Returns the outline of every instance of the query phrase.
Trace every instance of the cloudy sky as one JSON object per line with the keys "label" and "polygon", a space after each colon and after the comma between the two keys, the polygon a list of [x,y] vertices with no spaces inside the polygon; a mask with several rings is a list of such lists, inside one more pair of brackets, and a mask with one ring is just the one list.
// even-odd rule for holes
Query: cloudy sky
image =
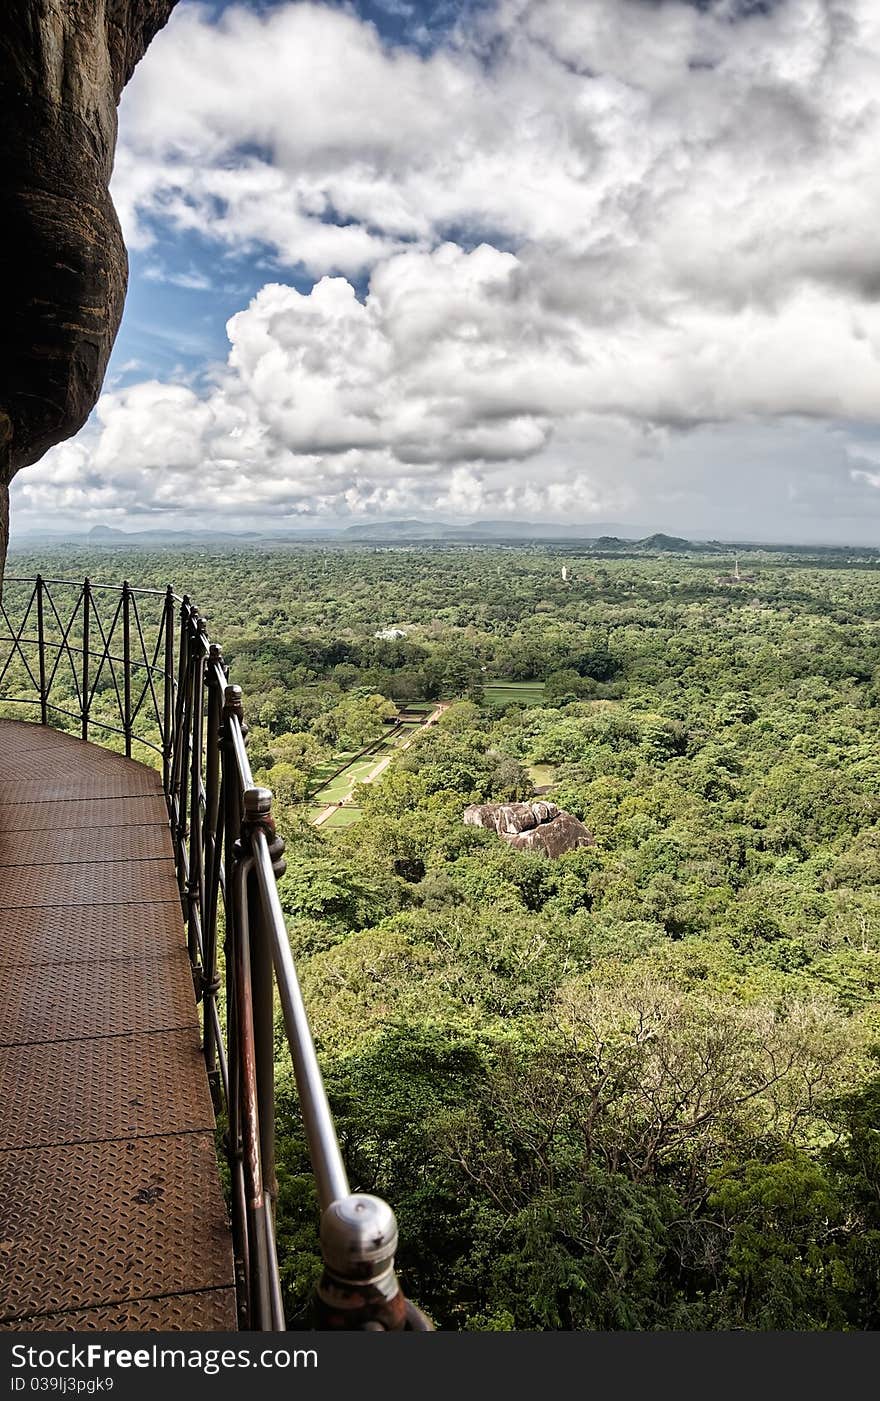
{"label": "cloudy sky", "polygon": [[875,0],[258,0],[245,4],[183,0],[124,94],[113,191],[132,257],[129,302],[103,397],[87,429],[17,479],[13,505],[19,528],[60,524],[290,526],[399,517],[614,522],[681,533],[880,543],[880,4]]}

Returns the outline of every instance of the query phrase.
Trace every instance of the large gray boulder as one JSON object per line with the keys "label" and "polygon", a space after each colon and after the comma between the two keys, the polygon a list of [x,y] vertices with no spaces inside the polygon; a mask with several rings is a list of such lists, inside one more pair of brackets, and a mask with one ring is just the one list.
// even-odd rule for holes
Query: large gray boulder
{"label": "large gray boulder", "polygon": [[464,823],[493,831],[516,849],[535,851],[553,858],[580,847],[595,845],[595,840],[585,825],[571,813],[561,811],[554,803],[540,801],[532,803],[476,804],[467,807],[463,816]]}
{"label": "large gray boulder", "polygon": [[520,850],[530,850],[555,858],[580,847],[595,845],[595,840],[584,824],[571,813],[563,811],[547,821],[543,822],[531,829],[520,833],[510,839],[510,845]]}
{"label": "large gray boulder", "polygon": [[122,89],[157,31],[167,22],[177,0],[5,0],[0,10],[0,211],[6,271],[0,331],[0,579],[5,558],[8,529],[8,483],[16,471],[38,460],[48,448],[79,430],[97,400],[122,313],[127,281],[127,255],[108,188],[117,137],[117,105]]}

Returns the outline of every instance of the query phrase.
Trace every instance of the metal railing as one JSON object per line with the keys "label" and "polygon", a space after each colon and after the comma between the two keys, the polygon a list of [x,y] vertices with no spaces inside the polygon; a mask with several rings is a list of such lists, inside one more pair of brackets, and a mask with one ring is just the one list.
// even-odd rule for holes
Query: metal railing
{"label": "metal railing", "polygon": [[[316,1294],[315,1322],[323,1328],[430,1329],[425,1317],[403,1297],[394,1271],[397,1225],[391,1208],[373,1195],[351,1193],[287,934],[276,883],[284,868],[283,845],[274,828],[271,791],[255,785],[249,762],[240,688],[230,683],[220,647],[209,641],[205,622],[187,596],[149,589],[8,576],[0,609],[8,649],[0,671],[0,703],[38,706],[43,725],[56,715],[73,721],[84,741],[95,728],[121,737],[127,757],[140,744],[160,762],[197,998],[201,1001],[204,1057],[217,1108],[226,1111],[225,1149],[230,1171],[230,1208],[241,1327],[282,1331],[285,1322],[276,1244],[274,1005],[277,990],[321,1212],[320,1235],[324,1269]],[[29,694],[2,694],[17,675]],[[9,619],[10,597],[20,615],[15,627]]]}

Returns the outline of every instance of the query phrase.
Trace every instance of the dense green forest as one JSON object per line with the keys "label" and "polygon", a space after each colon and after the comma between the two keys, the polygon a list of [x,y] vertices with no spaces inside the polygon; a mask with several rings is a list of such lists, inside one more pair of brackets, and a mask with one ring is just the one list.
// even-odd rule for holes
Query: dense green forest
{"label": "dense green forest", "polygon": [[[709,554],[582,546],[68,550],[12,554],[8,571],[176,586],[196,599],[245,693],[252,767],[275,789],[289,852],[281,897],[354,1186],[386,1196],[399,1214],[404,1287],[445,1329],[862,1329],[880,1326],[880,571],[873,553],[747,552],[733,581],[732,558]],[[371,743],[400,704],[436,699],[454,702],[358,794],[359,820],[329,834],[311,824],[308,798],[337,755]],[[291,1326],[303,1319],[318,1266],[313,1189],[280,1038],[282,1245]],[[538,780],[556,802],[586,822],[597,843],[551,861],[461,822],[468,802],[529,796]],[[534,682],[539,704],[488,696],[498,681]],[[3,682],[7,696],[26,683],[16,662]],[[17,586],[6,584],[11,618]]]}

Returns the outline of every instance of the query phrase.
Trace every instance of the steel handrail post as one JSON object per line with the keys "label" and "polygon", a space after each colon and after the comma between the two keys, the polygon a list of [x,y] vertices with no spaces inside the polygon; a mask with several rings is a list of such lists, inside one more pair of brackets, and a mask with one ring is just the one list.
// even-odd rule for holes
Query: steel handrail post
{"label": "steel handrail post", "polygon": [[203,727],[204,654],[199,644],[206,631],[205,620],[199,617],[196,623],[195,645],[192,650],[191,669],[190,776],[189,866],[187,889],[188,935],[191,962],[200,982],[203,970],[198,962],[204,951],[199,949],[196,934],[197,928],[203,932],[204,888],[203,871],[202,818],[200,798],[202,762]]}
{"label": "steel handrail post", "polygon": [[125,756],[131,758],[131,732],[132,728],[131,711],[131,657],[130,634],[130,585],[126,579],[122,587],[123,637],[123,686],[124,708],[123,726],[125,739]]}
{"label": "steel handrail post", "polygon": [[[236,757],[232,739],[232,728],[241,717],[241,692],[239,687],[225,686],[223,693],[221,756],[224,809],[223,820],[223,856],[226,895],[224,952],[225,956],[226,1026],[228,1090],[227,1097],[227,1149],[232,1180],[231,1211],[234,1256],[240,1276],[239,1303],[249,1299],[250,1265],[241,1119],[240,1062],[235,966],[238,922],[235,895],[235,840],[241,824],[241,806]],[[245,1327],[248,1319],[246,1310],[241,1320]]]}
{"label": "steel handrail post", "polygon": [[268,1244],[264,1217],[268,1206],[262,1157],[261,1089],[257,1055],[258,1032],[254,993],[248,886],[254,865],[253,857],[248,854],[245,838],[236,843],[234,894],[236,913],[236,944],[235,977],[239,1036],[241,1101],[245,1179],[248,1193],[248,1238],[251,1245],[251,1276],[249,1280],[249,1297],[252,1327],[262,1330],[272,1327],[272,1290],[270,1281]]}
{"label": "steel handrail post", "polygon": [[222,667],[222,652],[218,646],[211,644],[205,678],[208,695],[205,748],[204,881],[203,941],[204,945],[203,972],[203,1042],[207,1073],[216,1095],[217,1047],[212,1017],[219,985],[217,959],[217,924],[219,896],[223,809],[221,799],[221,694],[217,676],[218,668]]}
{"label": "steel handrail post", "polygon": [[178,735],[179,754],[178,773],[178,834],[180,859],[179,882],[182,906],[187,918],[189,914],[187,885],[188,881],[188,861],[186,849],[189,826],[189,784],[191,761],[192,729],[192,689],[195,651],[194,642],[198,615],[195,609],[186,605],[185,627],[182,620],[181,632],[186,638],[185,672],[183,676],[181,714],[181,728]]}
{"label": "steel handrail post", "polygon": [[173,592],[169,583],[166,590],[163,606],[163,619],[165,650],[164,663],[163,720],[162,748],[163,758],[163,787],[170,814],[171,794],[171,772],[174,740],[173,735],[174,711],[174,617],[175,613]]}
{"label": "steel handrail post", "polygon": [[90,700],[89,692],[90,678],[89,674],[91,593],[90,579],[86,577],[83,584],[82,594],[83,606],[83,650],[82,673],[82,717],[81,736],[84,741],[88,740]]}
{"label": "steel handrail post", "polygon": [[189,599],[185,594],[180,609],[178,660],[178,675],[175,704],[172,763],[170,786],[170,813],[179,885],[182,879],[182,851],[185,834],[185,811],[181,799],[181,781],[186,768],[184,731],[186,708],[186,687],[189,665]]}
{"label": "steel handrail post", "polygon": [[48,725],[48,697],[46,691],[46,667],[43,592],[44,594],[44,582],[41,574],[36,575],[36,589],[38,636],[39,683],[40,695],[41,724]]}
{"label": "steel handrail post", "polygon": [[274,1205],[267,1195],[264,1204],[264,1225],[266,1234],[272,1313],[272,1327],[274,1331],[286,1331],[286,1325],[279,1265],[277,1251],[277,1241]]}

